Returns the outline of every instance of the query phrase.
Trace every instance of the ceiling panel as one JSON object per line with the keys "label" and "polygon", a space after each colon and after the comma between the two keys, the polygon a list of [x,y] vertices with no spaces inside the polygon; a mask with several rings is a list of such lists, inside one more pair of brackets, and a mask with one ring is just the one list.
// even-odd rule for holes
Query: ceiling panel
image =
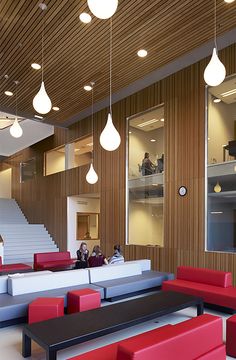
{"label": "ceiling panel", "polygon": [[[84,91],[83,86],[92,80],[96,82],[94,100],[98,101],[108,96],[109,92],[109,20],[98,20],[93,15],[91,24],[82,24],[79,19],[79,14],[84,11],[88,11],[86,0],[48,0],[44,2],[49,6],[44,16],[38,6],[38,1],[26,0],[1,0],[0,5],[0,110],[10,109],[14,114],[15,104],[15,96],[9,97],[3,94],[6,89],[14,92],[14,81],[19,79],[18,92],[19,96],[18,111],[28,117],[34,116],[35,112],[32,105],[33,98],[39,89],[41,78],[41,73],[30,68],[30,63],[35,62],[41,63],[41,32],[43,20],[45,22],[44,71],[44,77],[47,91],[54,105],[60,107],[60,111],[56,112],[52,111],[45,116],[45,120],[57,124],[62,123],[89,106],[91,102],[91,94]],[[165,65],[173,60],[212,39],[214,26],[214,4],[212,0],[184,1],[172,0],[119,0],[118,10],[113,18],[113,93],[117,91],[149,73]],[[222,0],[217,0],[218,35],[235,28],[236,3],[227,4]],[[136,53],[139,48],[145,48],[148,52],[148,57],[142,59],[137,57]],[[8,80],[3,76],[7,74]]]}

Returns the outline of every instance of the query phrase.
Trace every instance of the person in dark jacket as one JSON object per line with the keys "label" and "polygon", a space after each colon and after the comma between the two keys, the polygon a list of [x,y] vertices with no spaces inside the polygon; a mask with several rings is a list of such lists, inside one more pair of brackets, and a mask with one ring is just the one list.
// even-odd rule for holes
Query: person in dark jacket
{"label": "person in dark jacket", "polygon": [[89,252],[87,248],[87,244],[84,242],[82,242],[78,251],[77,252],[77,257],[76,268],[80,269],[89,267],[88,266],[88,264]]}

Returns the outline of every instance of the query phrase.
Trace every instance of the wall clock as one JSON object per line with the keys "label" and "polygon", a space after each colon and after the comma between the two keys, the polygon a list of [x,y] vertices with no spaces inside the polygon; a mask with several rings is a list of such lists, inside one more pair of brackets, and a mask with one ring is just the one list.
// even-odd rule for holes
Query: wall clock
{"label": "wall clock", "polygon": [[181,186],[180,188],[179,186],[178,193],[180,196],[185,196],[187,193],[187,188],[185,186]]}

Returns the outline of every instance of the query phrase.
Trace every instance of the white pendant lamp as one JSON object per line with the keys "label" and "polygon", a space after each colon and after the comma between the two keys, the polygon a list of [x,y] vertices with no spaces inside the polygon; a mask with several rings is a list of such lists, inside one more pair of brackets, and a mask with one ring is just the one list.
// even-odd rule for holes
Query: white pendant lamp
{"label": "white pendant lamp", "polygon": [[103,148],[108,151],[113,151],[117,149],[119,147],[121,140],[119,133],[115,127],[112,120],[112,19],[110,22],[110,112],[109,112],[106,125],[102,132],[100,136],[100,143]]}
{"label": "white pendant lamp", "polygon": [[214,38],[215,46],[213,49],[212,56],[210,61],[205,69],[204,74],[204,79],[208,86],[217,86],[221,84],[224,80],[226,75],[226,71],[225,67],[218,57],[218,54],[216,40],[216,0],[215,1],[215,33]]}
{"label": "white pendant lamp", "polygon": [[39,91],[36,95],[33,100],[33,106],[36,111],[41,114],[46,114],[50,111],[52,107],[52,103],[45,89],[44,81],[42,81],[41,86]]}
{"label": "white pendant lamp", "polygon": [[92,162],[90,165],[90,167],[88,173],[86,175],[86,181],[90,184],[95,184],[98,180],[98,176],[94,169],[93,164]]}
{"label": "white pendant lamp", "polygon": [[15,137],[16,138],[20,138],[22,136],[23,132],[23,131],[18,121],[17,114],[17,110],[18,110],[17,106],[18,94],[17,89],[17,85],[20,83],[17,81],[15,81],[16,89],[16,116],[14,122],[10,128],[10,132],[11,136]]}
{"label": "white pendant lamp", "polygon": [[16,117],[13,124],[10,128],[10,133],[13,137],[18,138],[22,137],[23,131],[18,121],[17,117]]}
{"label": "white pendant lamp", "polygon": [[[44,68],[44,23],[43,21],[42,38],[42,62],[41,66],[42,70],[41,75],[42,73],[42,80],[41,84],[40,89],[36,95],[33,100],[33,106],[36,111],[41,114],[47,114],[51,109],[52,108],[52,104],[50,99],[45,89],[44,80],[44,72],[43,74]],[[47,8],[46,4],[40,2],[39,6],[42,11],[45,11]]]}
{"label": "white pendant lamp", "polygon": [[[98,180],[98,176],[95,170],[94,171],[93,162],[93,152],[92,150],[92,155],[90,167],[88,173],[86,175],[86,181],[90,184],[95,184]],[[93,96],[94,82],[91,82],[92,92],[92,118],[91,116],[92,124],[92,140],[93,138],[93,106]]]}
{"label": "white pendant lamp", "polygon": [[118,5],[118,0],[88,0],[87,2],[90,10],[93,14],[95,16],[100,19],[107,19],[113,16],[117,9]]}

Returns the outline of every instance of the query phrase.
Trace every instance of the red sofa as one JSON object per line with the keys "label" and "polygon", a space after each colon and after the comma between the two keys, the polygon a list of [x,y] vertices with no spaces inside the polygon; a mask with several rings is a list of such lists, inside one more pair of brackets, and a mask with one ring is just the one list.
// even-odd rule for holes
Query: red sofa
{"label": "red sofa", "polygon": [[167,325],[121,341],[86,353],[72,358],[70,360],[147,360],[170,360],[174,359],[189,360],[197,359],[200,360],[226,360],[225,346],[222,339],[222,319],[213,315],[205,314],[174,325]]}
{"label": "red sofa", "polygon": [[43,270],[55,268],[64,268],[70,265],[74,264],[75,260],[71,259],[70,253],[71,252],[68,251],[64,252],[58,252],[38,253],[34,254],[34,269],[37,270]]}
{"label": "red sofa", "polygon": [[3,272],[8,272],[27,270],[32,270],[32,267],[28,265],[21,263],[13,264],[3,265],[2,262],[2,258],[0,255],[0,273]]}
{"label": "red sofa", "polygon": [[205,303],[213,304],[219,306],[236,310],[236,288],[232,286],[232,276],[230,272],[226,272],[207,269],[201,268],[196,268],[184,266],[179,266],[177,269],[177,276],[175,280],[170,280],[162,282],[162,290],[167,291],[174,291],[181,292],[192,295],[202,297]]}

